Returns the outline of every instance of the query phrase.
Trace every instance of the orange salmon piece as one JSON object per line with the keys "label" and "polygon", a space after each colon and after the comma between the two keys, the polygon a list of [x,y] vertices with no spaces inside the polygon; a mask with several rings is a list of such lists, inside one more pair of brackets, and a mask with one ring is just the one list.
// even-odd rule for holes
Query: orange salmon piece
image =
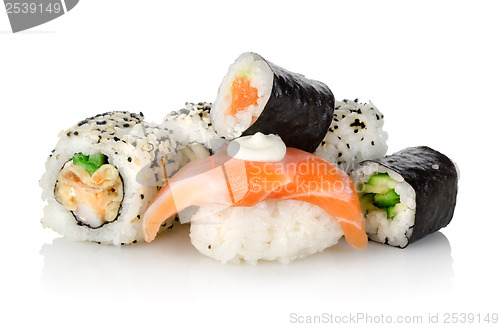
{"label": "orange salmon piece", "polygon": [[256,106],[259,98],[257,88],[250,86],[250,79],[245,77],[237,77],[233,82],[231,86],[231,104],[228,108],[225,113],[226,115],[235,116],[239,112],[244,110],[251,105]]}
{"label": "orange salmon piece", "polygon": [[355,186],[349,176],[335,165],[317,156],[304,151],[288,147],[285,157],[279,162],[268,162],[246,161],[229,157],[224,151],[211,157],[191,162],[179,171],[159,193],[144,215],[143,230],[146,241],[151,242],[156,235],[162,222],[169,217],[191,205],[218,204],[249,207],[268,199],[291,199],[308,202],[319,206],[340,223],[347,241],[353,248],[364,249],[367,244],[364,222]]}

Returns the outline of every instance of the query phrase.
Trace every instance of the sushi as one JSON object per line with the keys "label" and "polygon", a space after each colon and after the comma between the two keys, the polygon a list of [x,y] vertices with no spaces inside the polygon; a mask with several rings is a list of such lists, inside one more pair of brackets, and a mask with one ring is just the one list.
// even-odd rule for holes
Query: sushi
{"label": "sushi", "polygon": [[384,116],[372,102],[366,103],[361,103],[358,99],[352,100],[343,99],[345,100],[335,102],[335,109],[333,119],[326,135],[314,153],[338,165],[346,172],[350,172],[357,163],[366,160],[381,158],[385,156],[388,148],[387,144],[388,134],[383,130],[384,120]]}
{"label": "sushi", "polygon": [[240,136],[253,135],[258,132],[265,134],[276,134],[280,136],[287,146],[313,153],[325,136],[332,121],[335,101],[333,93],[324,83],[306,78],[302,75],[290,72],[266,60],[258,54],[248,52],[238,57],[222,81],[211,112],[212,123],[217,134],[225,139],[233,139]]}
{"label": "sushi", "polygon": [[[42,199],[47,201],[41,222],[44,227],[48,227],[72,240],[96,242],[106,244],[129,244],[142,240],[141,219],[148,205],[155,197],[160,186],[164,184],[169,175],[178,169],[180,157],[176,143],[170,140],[168,130],[161,129],[155,125],[146,123],[142,113],[137,114],[124,111],[115,111],[102,114],[83,120],[60,134],[60,139],[46,162],[46,170],[39,183],[43,190]],[[163,224],[164,228],[169,227],[174,219],[169,217]]]}
{"label": "sushi", "polygon": [[220,147],[228,142],[218,136],[215,132],[211,122],[210,112],[213,104],[206,102],[202,102],[196,103],[186,102],[184,108],[170,112],[159,126],[163,129],[169,130],[171,139],[179,145],[182,150],[191,160],[206,157],[216,152]]}
{"label": "sushi", "polygon": [[453,161],[443,154],[426,146],[407,148],[394,154],[380,159],[363,161],[350,173],[358,190],[363,213],[366,219],[366,232],[371,240],[403,248],[427,235],[439,230],[449,224],[453,216],[458,189],[458,171]]}
{"label": "sushi", "polygon": [[[142,223],[145,240],[149,242],[154,239],[159,227],[166,218],[192,205],[202,206],[193,219],[192,235],[194,244],[208,243],[216,259],[225,261],[225,253],[218,255],[216,244],[213,240],[194,237],[210,229],[206,224],[196,226],[196,217],[201,223],[207,212],[213,211],[214,207],[204,209],[204,206],[216,206],[215,211],[225,216],[236,217],[236,226],[240,223],[252,224],[253,229],[238,228],[237,233],[269,233],[268,225],[272,224],[273,218],[264,223],[265,212],[270,216],[274,215],[274,221],[282,221],[277,225],[285,226],[290,223],[298,228],[306,228],[311,222],[302,224],[301,220],[316,219],[318,225],[322,225],[327,215],[333,223],[323,228],[334,230],[326,244],[322,238],[318,238],[319,246],[315,241],[316,237],[313,229],[304,233],[309,236],[305,239],[294,239],[295,249],[289,248],[293,253],[278,257],[283,262],[300,256],[300,253],[313,253],[335,243],[339,237],[337,233],[341,230],[349,244],[358,249],[365,248],[367,241],[359,202],[354,184],[347,174],[329,162],[313,154],[295,148],[287,148],[280,161],[251,161],[229,156],[227,151],[223,150],[210,157],[189,163],[170,179],[167,185],[162,188],[146,212]],[[230,246],[243,247],[253,247],[252,241],[245,245],[242,237],[226,232]],[[303,208],[290,218],[283,210],[288,204],[292,208]],[[260,218],[252,222],[252,213],[249,208],[260,210]],[[253,261],[266,258],[265,253],[259,253],[248,260]],[[235,254],[233,259],[237,260],[240,254]],[[217,237],[224,238],[219,230]]]}

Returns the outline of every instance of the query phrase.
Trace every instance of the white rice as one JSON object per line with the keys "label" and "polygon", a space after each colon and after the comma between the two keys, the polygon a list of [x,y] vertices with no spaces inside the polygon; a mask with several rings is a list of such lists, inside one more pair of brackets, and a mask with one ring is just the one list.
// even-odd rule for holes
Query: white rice
{"label": "white rice", "polygon": [[[186,149],[190,149],[196,158],[202,158],[215,152],[228,142],[221,138],[216,134],[211,121],[210,112],[212,107],[212,103],[204,102],[194,103],[186,102],[184,108],[171,112],[166,116],[160,126],[161,128],[171,131],[170,138]],[[206,150],[204,151],[199,145],[203,146]]]}
{"label": "white rice", "polygon": [[339,166],[348,173],[358,163],[365,160],[376,159],[385,156],[388,148],[386,143],[388,138],[387,132],[383,131],[384,116],[371,102],[367,103],[360,103],[357,98],[354,101],[350,100],[336,101],[334,115],[331,126],[324,139],[314,153]]}
{"label": "white rice", "polygon": [[412,236],[415,217],[416,205],[416,195],[414,189],[405,181],[401,175],[374,162],[369,162],[356,167],[351,173],[352,180],[362,194],[362,184],[368,182],[370,176],[380,173],[388,173],[390,177],[398,183],[395,188],[395,192],[400,195],[400,202],[409,207],[404,211],[399,213],[392,219],[388,219],[386,210],[381,209],[371,210],[364,210],[363,213],[366,219],[366,233],[371,240],[382,243],[387,243],[393,246],[405,247],[408,243],[408,239]]}
{"label": "white rice", "polygon": [[219,205],[202,206],[192,219],[190,236],[192,244],[203,254],[222,262],[238,263],[242,261],[255,265],[259,260],[278,261],[285,264],[293,260],[314,254],[336,244],[343,234],[342,228],[336,219],[329,215],[318,206],[305,202],[293,200],[266,200],[252,207],[236,207],[226,208]]}
{"label": "white rice", "polygon": [[[231,65],[219,88],[218,93],[211,112],[212,120],[215,130],[219,136],[229,139],[241,136],[243,132],[251,126],[261,114],[271,94],[273,83],[274,74],[267,63],[260,55],[253,53],[244,53],[237,58],[235,62]],[[250,85],[258,90],[258,95],[257,106],[251,105],[245,110],[239,112],[234,116],[224,114],[232,102],[231,91],[231,87],[235,79],[243,75],[251,80]]]}

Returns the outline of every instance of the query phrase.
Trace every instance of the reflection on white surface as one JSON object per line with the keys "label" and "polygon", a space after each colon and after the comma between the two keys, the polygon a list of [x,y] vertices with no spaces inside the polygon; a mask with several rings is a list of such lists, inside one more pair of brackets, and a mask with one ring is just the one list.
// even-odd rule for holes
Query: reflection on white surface
{"label": "reflection on white surface", "polygon": [[359,251],[352,248],[343,241],[319,254],[284,265],[273,262],[261,262],[255,266],[244,264],[223,264],[199,254],[189,241],[189,225],[179,225],[172,230],[164,232],[152,243],[118,247],[100,245],[92,243],[75,243],[62,238],[55,239],[52,244],[44,244],[40,252],[44,259],[44,263],[41,281],[44,291],[53,295],[107,298],[142,297],[196,301],[221,298],[262,298],[263,294],[270,298],[290,298],[298,295],[302,298],[319,299],[337,298],[355,300],[362,294],[368,294],[375,299],[386,299],[403,300],[410,296],[415,298],[433,295],[448,295],[452,292],[453,264],[450,244],[442,233],[434,233],[402,250],[370,241],[366,250]]}

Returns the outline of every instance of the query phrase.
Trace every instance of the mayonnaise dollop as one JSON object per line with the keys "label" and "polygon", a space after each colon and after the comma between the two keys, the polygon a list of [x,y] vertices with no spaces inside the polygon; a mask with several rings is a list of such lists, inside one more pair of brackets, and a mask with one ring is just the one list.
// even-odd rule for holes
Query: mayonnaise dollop
{"label": "mayonnaise dollop", "polygon": [[236,139],[229,143],[227,150],[228,155],[235,158],[248,161],[273,162],[281,161],[284,157],[286,153],[286,145],[278,135],[271,134],[267,135],[259,132],[253,135],[241,137]]}

